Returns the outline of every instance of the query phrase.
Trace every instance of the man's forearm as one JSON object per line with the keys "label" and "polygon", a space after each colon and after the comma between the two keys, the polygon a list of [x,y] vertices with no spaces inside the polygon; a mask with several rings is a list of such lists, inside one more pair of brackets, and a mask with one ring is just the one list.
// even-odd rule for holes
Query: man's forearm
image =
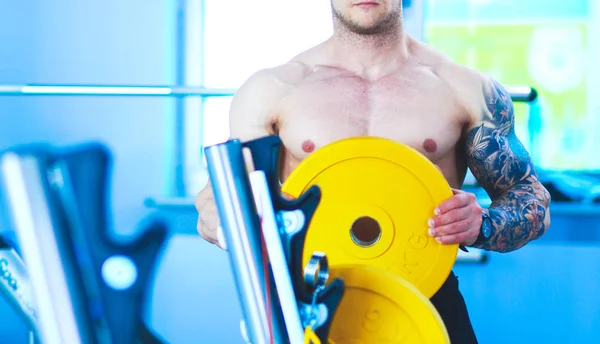
{"label": "man's forearm", "polygon": [[540,184],[519,185],[514,186],[493,201],[488,211],[493,225],[492,236],[488,241],[476,247],[491,251],[504,252],[508,252],[516,250],[522,247],[531,241],[539,238],[545,233],[549,225],[549,209],[550,197],[546,189]]}

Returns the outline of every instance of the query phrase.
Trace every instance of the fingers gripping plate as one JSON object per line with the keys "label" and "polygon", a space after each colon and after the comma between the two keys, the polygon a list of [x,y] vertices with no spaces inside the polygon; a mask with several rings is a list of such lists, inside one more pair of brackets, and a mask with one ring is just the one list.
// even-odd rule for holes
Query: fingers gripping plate
{"label": "fingers gripping plate", "polygon": [[434,208],[453,195],[451,189],[441,172],[425,157],[414,149],[390,140],[372,137],[362,137],[342,140],[328,145],[318,150],[301,162],[282,186],[282,191],[297,198],[315,184],[321,189],[322,198],[308,228],[303,253],[303,265],[307,264],[313,252],[322,252],[327,255],[330,266],[350,264],[357,264],[377,267],[401,277],[415,286],[428,298],[434,295],[448,277],[456,259],[458,245],[442,245],[428,235],[428,219],[432,217]]}

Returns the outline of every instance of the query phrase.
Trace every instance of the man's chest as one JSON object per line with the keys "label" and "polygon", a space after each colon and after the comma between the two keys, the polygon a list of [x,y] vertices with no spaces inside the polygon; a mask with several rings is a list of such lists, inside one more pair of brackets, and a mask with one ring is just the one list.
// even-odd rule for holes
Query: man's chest
{"label": "man's chest", "polygon": [[376,82],[364,82],[361,78],[345,77],[334,77],[313,81],[308,80],[299,86],[282,101],[279,111],[280,135],[288,150],[300,160],[310,153],[306,148],[306,142],[312,143],[315,149],[344,138],[358,136],[374,136],[388,138],[411,146],[434,160],[440,159],[453,149],[460,138],[464,117],[452,90],[440,81],[426,80],[417,80],[400,77],[387,78]]}

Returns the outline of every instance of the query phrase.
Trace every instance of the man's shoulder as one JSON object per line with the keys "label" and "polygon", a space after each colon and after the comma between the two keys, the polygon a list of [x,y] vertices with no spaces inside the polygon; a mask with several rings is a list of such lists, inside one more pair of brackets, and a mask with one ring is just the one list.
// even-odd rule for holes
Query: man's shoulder
{"label": "man's shoulder", "polygon": [[500,100],[508,106],[511,105],[510,95],[506,88],[495,77],[490,74],[465,65],[459,64],[447,57],[444,57],[438,68],[438,74],[459,93],[463,95],[463,97],[474,112],[476,119],[481,116],[481,109],[486,109],[493,104]]}
{"label": "man's shoulder", "polygon": [[242,87],[248,88],[250,87],[255,88],[275,90],[285,88],[285,86],[291,86],[296,84],[310,73],[310,67],[307,65],[298,61],[290,61],[277,66],[261,69],[253,73],[244,83]]}
{"label": "man's shoulder", "polygon": [[285,89],[285,86],[295,86],[302,82],[307,77],[313,73],[321,65],[323,65],[323,60],[325,56],[325,42],[324,42],[299,53],[294,56],[288,61],[282,64],[272,67],[262,69],[256,72],[247,80],[245,84],[259,84],[263,87],[275,87],[280,90]]}
{"label": "man's shoulder", "polygon": [[[289,92],[293,91],[300,82],[310,73],[311,69],[309,66],[299,61],[289,61],[289,62],[276,66],[258,70],[251,74],[237,90],[232,103],[232,109],[236,110],[234,113],[247,113],[249,108],[255,109],[255,113],[265,116],[265,122],[275,122],[277,116],[276,111],[277,105]],[[240,109],[239,112],[235,109]]]}
{"label": "man's shoulder", "polygon": [[474,69],[456,62],[447,54],[441,50],[427,43],[412,37],[410,37],[409,43],[410,49],[418,61],[420,66],[425,66],[431,69],[439,78],[453,86],[468,87],[478,84],[481,85],[484,79],[484,75],[478,71]]}
{"label": "man's shoulder", "polygon": [[450,56],[443,52],[430,46],[429,45],[426,49],[431,64],[437,75],[441,77],[445,81],[457,87],[470,89],[472,88],[476,88],[480,90],[486,78],[485,74],[473,68],[456,62]]}
{"label": "man's shoulder", "polygon": [[490,75],[469,66],[461,64],[455,61],[448,55],[440,50],[428,45],[420,43],[421,54],[426,62],[439,78],[452,88],[453,92],[470,116],[470,121],[478,122],[490,103],[490,92],[503,92],[505,96],[507,93],[502,85]]}
{"label": "man's shoulder", "polygon": [[490,74],[457,63],[449,59],[445,59],[443,63],[440,64],[438,73],[448,84],[452,86],[455,92],[460,98],[462,103],[470,116],[469,122],[471,126],[480,124],[482,120],[486,120],[490,115],[490,111],[505,109],[509,116],[512,112],[512,101],[509,93],[506,87]]}

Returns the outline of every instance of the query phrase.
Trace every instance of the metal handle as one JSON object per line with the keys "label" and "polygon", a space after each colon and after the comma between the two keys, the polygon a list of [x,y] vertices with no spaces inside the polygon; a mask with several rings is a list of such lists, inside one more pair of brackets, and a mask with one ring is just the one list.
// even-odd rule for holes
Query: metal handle
{"label": "metal handle", "polygon": [[506,88],[513,102],[533,103],[538,97],[538,93],[536,89],[532,87],[528,86],[510,86]]}
{"label": "metal handle", "polygon": [[267,306],[263,295],[267,295],[266,277],[264,273],[264,263],[260,225],[252,195],[249,181],[242,154],[242,144],[238,141],[231,141],[205,148],[208,169],[218,212],[230,259],[232,271],[236,281],[239,299],[241,304],[247,328],[248,340],[254,344],[266,344],[270,342],[270,333],[267,315]]}

